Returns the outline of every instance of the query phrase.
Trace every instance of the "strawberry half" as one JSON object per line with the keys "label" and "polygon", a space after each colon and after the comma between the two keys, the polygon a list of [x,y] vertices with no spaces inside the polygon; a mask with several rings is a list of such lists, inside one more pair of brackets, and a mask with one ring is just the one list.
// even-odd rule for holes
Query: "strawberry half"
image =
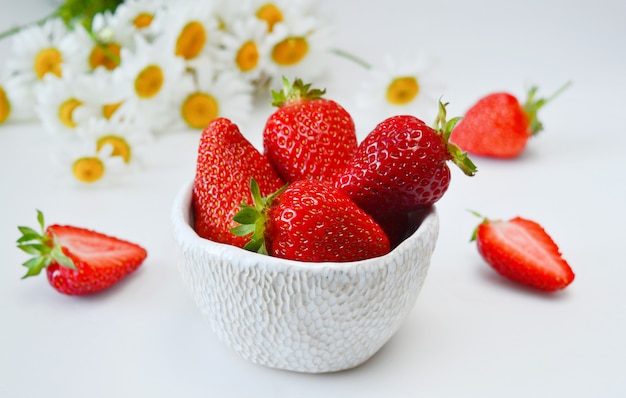
{"label": "strawberry half", "polygon": [[279,108],[267,119],[263,134],[264,153],[282,178],[287,182],[291,182],[303,179],[312,179],[330,181],[346,164],[356,151],[358,144],[353,120],[349,113],[336,102],[322,97],[324,90],[311,89],[309,84],[305,84],[297,78],[292,85],[285,77],[283,91],[272,91],[273,104]]}
{"label": "strawberry half", "polygon": [[527,145],[528,139],[543,130],[543,126],[537,117],[538,110],[568,87],[569,82],[549,98],[535,99],[537,88],[533,87],[528,93],[528,97],[524,105],[520,104],[517,98],[511,94],[504,92],[492,93],[482,98],[469,108],[464,117],[452,131],[450,139],[463,150],[476,155],[499,158],[514,158],[523,152]]}
{"label": "strawberry half", "polygon": [[416,117],[408,115],[393,116],[378,124],[359,146],[355,155],[335,181],[335,186],[343,191],[360,207],[377,220],[389,217],[389,213],[403,213],[433,205],[444,195],[449,186],[451,175],[446,161],[451,160],[470,176],[475,174],[476,168],[469,158],[454,145],[448,142],[449,135],[459,118],[446,121],[445,104],[440,103],[440,111],[435,130]]}
{"label": "strawberry half", "polygon": [[192,196],[192,202],[194,213],[194,228],[199,236],[217,242],[243,247],[248,240],[231,234],[230,229],[234,226],[233,217],[244,200],[251,201],[249,186],[250,177],[256,179],[262,192],[269,194],[280,188],[284,183],[268,161],[241,133],[237,125],[224,118],[218,118],[211,122],[202,133],[199,144]]}
{"label": "strawberry half", "polygon": [[234,234],[247,237],[249,241],[245,249],[281,258],[307,262],[344,262],[361,260],[384,255],[390,251],[389,240],[379,225],[344,194],[327,183],[313,180],[303,180],[297,181],[267,197],[262,197],[254,178],[249,185],[254,201],[251,206],[243,205],[234,218],[240,225],[232,230]]}
{"label": "strawberry half", "polygon": [[565,288],[574,280],[575,275],[567,262],[563,259],[558,247],[542,226],[532,220],[516,217],[507,221],[494,221],[484,218],[473,234],[472,239],[476,241],[478,250],[487,263],[502,275],[514,281],[545,291],[553,291]]}
{"label": "strawberry half", "polygon": [[138,268],[147,256],[146,250],[136,244],[91,230],[72,226],[54,225],[45,228],[43,214],[37,210],[37,218],[41,229],[40,233],[28,227],[22,226],[18,227],[22,235],[17,241],[18,247],[34,257],[22,264],[29,269],[23,278],[37,275],[45,268],[49,283],[59,292],[69,295],[82,295],[94,293],[105,289],[113,285]]}

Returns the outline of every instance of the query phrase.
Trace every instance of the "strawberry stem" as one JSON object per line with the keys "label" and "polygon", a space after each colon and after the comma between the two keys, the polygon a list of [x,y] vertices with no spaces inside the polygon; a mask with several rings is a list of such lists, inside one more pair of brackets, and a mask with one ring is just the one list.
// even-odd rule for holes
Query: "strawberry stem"
{"label": "strawberry stem", "polygon": [[257,182],[251,177],[250,184],[250,189],[253,202],[251,206],[245,203],[240,204],[240,209],[232,219],[240,225],[231,228],[231,233],[237,236],[250,236],[250,240],[245,244],[244,249],[266,255],[268,254],[265,243],[265,226],[267,218],[266,214],[274,199],[286,189],[287,185],[283,186],[277,191],[265,197],[262,196]]}
{"label": "strawberry stem", "polygon": [[55,236],[47,236],[45,229],[45,225],[43,213],[37,209],[37,220],[40,228],[40,232],[25,226],[17,226],[22,235],[17,240],[17,247],[26,253],[34,256],[22,264],[27,268],[27,272],[22,278],[38,275],[41,271],[52,263],[56,263],[67,268],[77,269],[72,259],[63,253],[62,247]]}
{"label": "strawberry stem", "polygon": [[434,128],[437,133],[441,135],[447,147],[450,158],[466,175],[471,176],[475,175],[477,171],[477,167],[468,156],[467,152],[463,152],[458,146],[450,142],[449,139],[452,131],[456,125],[461,119],[461,117],[455,117],[448,121],[446,119],[446,107],[449,103],[442,103],[440,99],[439,104],[439,112],[434,124]]}
{"label": "strawberry stem", "polygon": [[571,81],[568,81],[549,97],[546,98],[534,99],[538,89],[535,85],[529,90],[527,99],[523,107],[524,112],[528,115],[529,121],[529,127],[532,135],[535,135],[543,130],[543,124],[538,119],[538,111],[546,104],[551,101],[572,85]]}
{"label": "strawberry stem", "polygon": [[282,79],[283,83],[283,88],[279,91],[271,90],[272,100],[272,106],[280,107],[286,104],[302,100],[309,101],[319,99],[325,94],[325,89],[319,89],[311,88],[311,84],[306,84],[299,78],[295,78],[292,84],[284,75]]}

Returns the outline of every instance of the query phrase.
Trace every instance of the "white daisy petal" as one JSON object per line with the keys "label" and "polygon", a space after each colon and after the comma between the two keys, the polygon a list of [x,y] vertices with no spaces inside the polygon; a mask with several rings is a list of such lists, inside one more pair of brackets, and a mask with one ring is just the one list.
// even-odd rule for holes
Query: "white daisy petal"
{"label": "white daisy petal", "polygon": [[125,90],[131,94],[116,112],[123,117],[137,119],[139,123],[152,131],[157,133],[170,124],[171,120],[175,117],[170,105],[172,101],[177,101],[175,88],[179,85],[185,74],[185,63],[183,59],[163,50],[163,41],[167,39],[160,37],[152,43],[148,43],[140,36],[135,35],[135,52],[122,48],[122,63],[114,72],[113,79],[120,84],[126,84]]}
{"label": "white daisy petal", "polygon": [[435,119],[438,109],[438,100],[442,94],[442,86],[432,79],[427,59],[422,53],[415,57],[402,59],[389,56],[384,57],[380,66],[372,66],[368,73],[367,79],[363,81],[356,93],[355,103],[365,111],[364,114],[377,121],[399,114],[412,114],[429,124]]}
{"label": "white daisy petal", "polygon": [[283,76],[291,80],[297,77],[309,82],[318,78],[326,71],[327,59],[330,49],[329,29],[318,20],[314,18],[306,18],[296,23],[283,22],[276,24],[268,39],[271,47],[267,73],[273,81],[280,82]]}
{"label": "white daisy petal", "polygon": [[69,138],[75,137],[77,127],[91,118],[101,115],[100,109],[85,103],[78,96],[72,75],[66,73],[62,79],[50,74],[45,77],[42,82],[36,85],[35,90],[36,102],[35,111],[47,132]]}
{"label": "white daisy petal", "polygon": [[253,88],[250,83],[242,79],[235,73],[224,71],[217,73],[210,66],[210,60],[204,59],[204,64],[195,71],[195,85],[176,95],[184,98],[178,105],[177,123],[172,129],[192,129],[197,130],[205,128],[208,123],[218,117],[225,117],[238,124],[244,123],[249,117],[252,110],[252,94]]}

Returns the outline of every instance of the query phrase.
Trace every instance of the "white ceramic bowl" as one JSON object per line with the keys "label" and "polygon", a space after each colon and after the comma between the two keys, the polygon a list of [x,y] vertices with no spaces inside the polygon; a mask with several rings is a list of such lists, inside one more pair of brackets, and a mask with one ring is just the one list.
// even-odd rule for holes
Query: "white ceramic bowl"
{"label": "white ceramic bowl", "polygon": [[171,219],[179,254],[178,268],[197,305],[218,337],[244,358],[255,363],[275,368],[310,373],[331,372],[351,368],[363,363],[379,350],[395,333],[413,307],[426,277],[438,235],[439,221],[434,207],[426,216],[417,230],[387,255],[367,260],[345,263],[306,263],[281,259],[246,251],[237,247],[214,242],[199,237],[192,228],[191,194],[192,182],[183,187],[173,203]]}

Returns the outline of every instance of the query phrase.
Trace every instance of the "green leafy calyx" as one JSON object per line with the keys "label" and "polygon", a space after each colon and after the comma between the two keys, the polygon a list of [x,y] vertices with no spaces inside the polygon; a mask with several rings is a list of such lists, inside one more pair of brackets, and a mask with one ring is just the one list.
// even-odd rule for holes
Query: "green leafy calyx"
{"label": "green leafy calyx", "polygon": [[25,226],[18,226],[18,229],[22,235],[17,241],[17,247],[32,257],[21,265],[27,267],[27,271],[23,278],[37,275],[45,268],[53,263],[57,263],[62,266],[75,270],[76,266],[71,258],[64,254],[61,246],[56,237],[47,235],[45,229],[44,217],[42,212],[37,209],[37,220],[40,228],[40,232]]}
{"label": "green leafy calyx", "polygon": [[476,174],[477,168],[470,158],[468,156],[467,152],[463,152],[458,146],[450,142],[449,139],[452,131],[456,125],[461,119],[461,117],[457,117],[447,120],[446,109],[448,103],[444,103],[439,100],[439,110],[437,118],[435,119],[434,128],[437,133],[442,136],[444,142],[447,146],[447,149],[452,161],[468,176],[472,176]]}
{"label": "green leafy calyx", "polygon": [[253,203],[249,205],[244,202],[240,205],[240,209],[232,219],[240,225],[231,228],[231,233],[237,236],[250,236],[250,240],[245,244],[244,249],[268,255],[265,242],[265,232],[267,216],[267,211],[270,207],[274,199],[286,189],[286,185],[281,188],[277,191],[265,197],[261,195],[258,183],[251,177],[250,188]]}
{"label": "green leafy calyx", "polygon": [[547,103],[551,101],[568,88],[572,82],[568,82],[562,86],[554,93],[549,97],[536,99],[535,97],[538,89],[537,87],[533,87],[529,90],[526,102],[522,107],[529,119],[529,128],[532,136],[543,130],[543,124],[539,120],[537,115],[539,110]]}
{"label": "green leafy calyx", "polygon": [[319,99],[326,93],[325,89],[319,89],[311,88],[311,84],[305,84],[300,78],[295,78],[292,84],[287,78],[283,76],[282,80],[283,82],[283,88],[279,91],[271,90],[272,100],[272,106],[280,107],[286,104],[303,100],[308,101]]}
{"label": "green leafy calyx", "polygon": [[489,223],[490,221],[488,218],[475,211],[471,210],[467,210],[471,213],[482,220],[474,229],[471,236],[470,241],[471,242],[475,241],[477,238],[478,230],[481,225]]}

